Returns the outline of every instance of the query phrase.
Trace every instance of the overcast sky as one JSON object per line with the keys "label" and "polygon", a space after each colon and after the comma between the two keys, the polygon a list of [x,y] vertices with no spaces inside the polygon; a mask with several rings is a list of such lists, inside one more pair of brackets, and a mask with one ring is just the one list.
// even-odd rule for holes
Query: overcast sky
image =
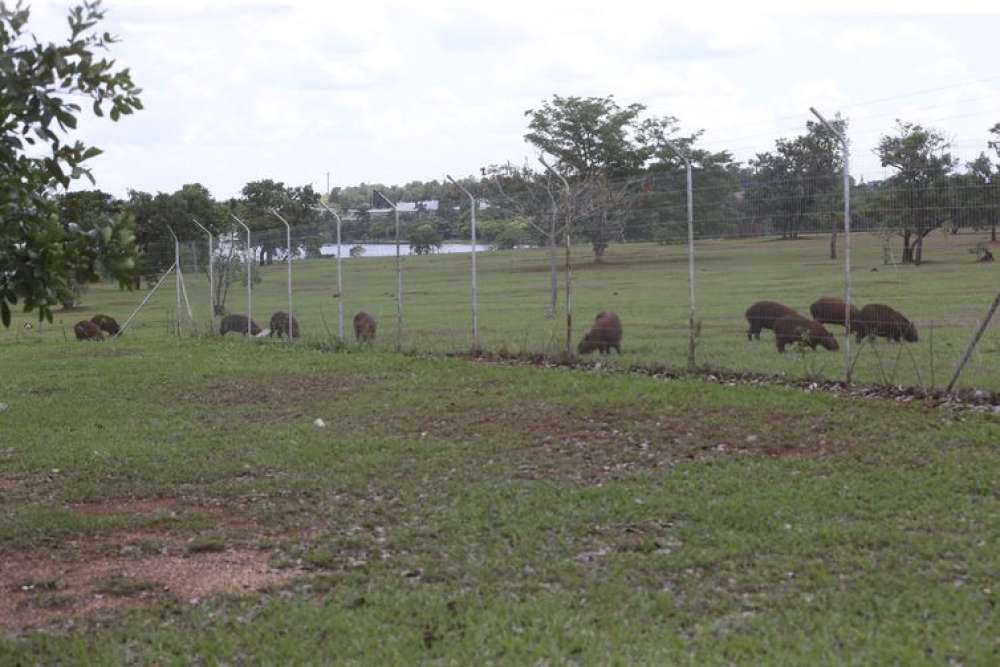
{"label": "overcast sky", "polygon": [[[895,117],[926,123],[944,131],[964,160],[984,149],[989,127],[1000,121],[999,3],[839,2],[843,14],[802,9],[811,3],[607,2],[546,7],[542,2],[471,3],[451,9],[422,1],[419,8],[373,2],[105,0],[107,29],[121,37],[112,54],[132,70],[147,109],[116,124],[88,117],[81,125],[82,137],[106,150],[92,165],[100,188],[122,196],[126,190],[173,191],[185,183],[202,182],[219,198],[234,196],[247,181],[266,178],[324,189],[328,170],[335,186],[368,182],[396,183],[471,174],[486,164],[535,158],[523,140],[526,111],[552,95],[614,95],[622,103],[643,102],[652,114],[678,116],[685,131],[705,129],[705,146],[730,150],[741,160],[772,147],[775,137],[791,135],[804,128],[810,104],[831,115],[840,110],[850,119],[855,175],[878,179],[883,173],[871,151],[880,134],[891,131]],[[47,38],[63,32],[67,1],[33,0],[33,27]]]}

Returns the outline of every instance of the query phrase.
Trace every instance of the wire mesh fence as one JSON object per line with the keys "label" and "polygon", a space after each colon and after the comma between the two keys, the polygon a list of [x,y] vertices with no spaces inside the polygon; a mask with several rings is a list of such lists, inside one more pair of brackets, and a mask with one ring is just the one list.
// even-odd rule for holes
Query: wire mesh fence
{"label": "wire mesh fence", "polygon": [[[811,305],[821,297],[844,297],[842,193],[837,178],[755,181],[694,170],[695,358],[698,367],[801,378],[845,379],[844,347],[852,346],[846,361],[855,382],[945,387],[985,317],[1000,285],[995,262],[995,225],[1000,217],[1000,188],[989,183],[904,188],[878,183],[852,185],[852,303],[860,310],[871,303],[888,305],[913,323],[916,335],[849,336],[843,324],[824,323],[829,338],[796,330],[784,353],[770,328],[757,339],[748,335],[747,308],[759,301],[777,301],[811,320]],[[85,298],[123,322],[159,280],[159,287],[130,322],[125,335],[147,339],[171,335],[245,336],[239,326],[223,324],[229,316],[249,316],[253,342],[273,344],[356,345],[352,318],[368,312],[378,327],[370,348],[438,353],[468,352],[473,348],[472,243],[459,238],[440,243],[407,242],[416,226],[429,223],[426,214],[403,215],[398,246],[389,215],[353,225],[338,249],[335,220],[326,213],[311,225],[250,230],[250,241],[241,227],[214,230],[209,251],[209,234],[149,245],[142,254],[144,281],[138,294],[93,285]],[[483,242],[476,246],[479,347],[492,352],[561,354],[567,347],[567,295],[571,300],[569,347],[573,352],[600,312],[616,312],[623,325],[622,353],[612,363],[685,365],[689,341],[686,197],[683,174],[671,172],[605,183],[588,192],[497,191],[484,184],[479,202]],[[1000,391],[1000,329],[994,321],[983,331],[958,385]],[[72,337],[73,311],[51,324],[13,330],[17,338]],[[514,240],[489,232],[491,219],[523,218],[525,234]],[[451,211],[452,228],[468,238],[469,205]],[[298,326],[297,338],[282,335],[281,313],[291,313]],[[366,234],[381,224],[381,235]]]}

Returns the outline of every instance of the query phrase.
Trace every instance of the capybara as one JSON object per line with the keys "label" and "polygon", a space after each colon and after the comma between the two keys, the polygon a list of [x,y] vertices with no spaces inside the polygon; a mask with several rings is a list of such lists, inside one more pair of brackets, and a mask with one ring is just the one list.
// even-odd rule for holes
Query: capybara
{"label": "capybara", "polygon": [[[283,311],[278,311],[271,316],[270,323],[270,336],[276,335],[280,337],[286,335],[289,329],[289,315]],[[291,334],[292,338],[299,338],[299,326],[296,318],[292,315],[291,320]]]}
{"label": "capybara", "polygon": [[918,342],[918,334],[915,325],[901,314],[886,304],[868,304],[862,308],[858,317],[858,324],[854,329],[859,343],[867,336],[883,337],[898,342],[902,339],[908,342]]}
{"label": "capybara", "polygon": [[102,341],[104,337],[101,328],[96,324],[89,320],[84,320],[77,323],[74,327],[74,332],[77,339],[80,340]]}
{"label": "capybara", "polygon": [[[845,319],[846,304],[842,299],[834,297],[823,297],[811,304],[810,308],[810,312],[814,320],[823,324],[835,324],[841,326],[846,326]],[[850,318],[853,331],[854,325],[858,320],[860,312],[857,307],[851,304],[850,309]]]}
{"label": "capybara", "polygon": [[113,317],[102,314],[97,314],[90,320],[99,327],[99,328],[110,336],[118,335],[120,328],[117,322]]}
{"label": "capybara", "polygon": [[[232,314],[224,317],[221,322],[220,329],[220,334],[223,335],[230,332],[246,335],[248,324],[248,318],[240,314]],[[255,336],[260,333],[260,329],[256,322],[250,320],[249,322],[251,335]]]}
{"label": "capybara", "polygon": [[834,351],[839,349],[839,345],[833,335],[818,322],[798,315],[789,315],[775,319],[774,326],[775,337],[778,351],[784,353],[786,345],[800,343],[805,345],[815,350],[816,346],[820,345],[828,350]]}
{"label": "capybara", "polygon": [[358,341],[371,343],[374,339],[376,334],[376,322],[374,318],[364,311],[360,311],[354,316],[353,321],[354,330],[357,342]]}
{"label": "capybara", "polygon": [[612,348],[621,354],[620,344],[622,336],[622,327],[619,317],[615,313],[602,311],[596,317],[591,329],[578,344],[578,352],[582,354],[588,354],[596,350],[603,354],[609,354]]}
{"label": "capybara", "polygon": [[771,301],[760,301],[753,304],[747,309],[745,316],[751,326],[747,332],[748,340],[759,339],[761,330],[766,329],[774,330],[774,323],[778,318],[786,316],[801,316],[793,309],[780,303]]}

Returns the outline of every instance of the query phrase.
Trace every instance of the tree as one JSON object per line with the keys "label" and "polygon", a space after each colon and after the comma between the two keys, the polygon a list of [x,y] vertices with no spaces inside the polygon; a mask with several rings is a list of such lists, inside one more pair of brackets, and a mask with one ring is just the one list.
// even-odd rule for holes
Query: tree
{"label": "tree", "polygon": [[963,194],[962,198],[966,203],[960,209],[963,214],[953,225],[953,231],[957,231],[962,224],[978,229],[984,229],[988,227],[991,231],[991,242],[997,242],[997,207],[999,175],[993,164],[985,153],[981,153],[976,159],[965,164],[968,172],[955,178],[959,181],[956,185]]}
{"label": "tree", "polygon": [[[750,163],[753,173],[753,187],[759,214],[768,217],[780,231],[782,238],[796,238],[810,220],[814,223],[808,227],[819,230],[821,211],[834,211],[833,198],[841,189],[839,176],[843,169],[843,162],[836,136],[820,123],[807,120],[805,134],[789,139],[781,138],[776,141],[775,151],[758,154]],[[842,216],[831,214],[830,259],[836,259],[838,230],[843,223]],[[836,117],[831,124],[842,134],[846,132],[847,121]]]}
{"label": "tree", "polygon": [[[247,183],[242,190],[242,198],[238,201],[239,215],[250,228],[259,231],[283,229],[281,222],[269,211],[274,208],[294,227],[318,222],[321,216],[317,210],[320,200],[320,194],[314,191],[311,185],[293,187],[268,179]],[[285,245],[279,242],[279,237],[284,240],[284,235],[270,234],[258,235],[259,261],[261,265],[273,263],[276,247]],[[322,240],[314,237],[300,239],[300,248],[304,248],[307,254],[314,255],[318,254]]]}
{"label": "tree", "polygon": [[893,167],[897,172],[887,180],[892,188],[892,207],[902,212],[898,224],[903,240],[903,263],[921,264],[923,239],[932,231],[942,226],[955,213],[950,196],[948,179],[957,162],[947,149],[951,146],[940,133],[917,124],[897,120],[897,135],[886,135],[881,138],[876,152],[883,167]]}
{"label": "tree", "polygon": [[423,223],[415,226],[411,229],[408,238],[411,253],[418,255],[426,255],[439,249],[443,242],[443,238],[433,225],[428,223]]}
{"label": "tree", "polygon": [[137,254],[139,258],[139,273],[152,283],[174,262],[174,245],[171,230],[182,240],[204,240],[204,232],[193,223],[195,219],[218,237],[229,231],[232,225],[228,213],[228,207],[214,199],[209,190],[199,183],[184,185],[173,193],[158,193],[154,195],[142,191],[129,190],[124,206],[131,214],[135,220]]}
{"label": "tree", "polygon": [[[123,208],[122,203],[109,194],[98,190],[84,190],[57,195],[55,198],[58,203],[59,217],[64,227],[78,229],[90,234],[98,233],[106,221],[120,215]],[[77,305],[86,289],[86,283],[78,282],[75,277],[71,277],[60,299],[65,309]]]}
{"label": "tree", "polygon": [[68,99],[89,99],[94,114],[102,117],[107,109],[112,122],[143,107],[128,69],[117,69],[114,62],[98,55],[117,41],[108,33],[99,34],[94,29],[104,17],[99,1],[88,1],[71,9],[68,15],[69,36],[64,43],[43,43],[25,32],[30,13],[19,4],[13,10],[0,2],[0,111],[0,190],[4,193],[0,208],[0,323],[10,326],[11,307],[21,301],[25,312],[37,310],[40,318],[52,319],[51,307],[76,284],[85,284],[105,273],[126,287],[134,267],[131,222],[126,214],[111,215],[90,230],[60,220],[58,203],[50,194],[67,189],[71,182],[84,176],[94,181],[85,163],[102,152],[98,148],[69,141],[82,108]]}
{"label": "tree", "polygon": [[579,186],[587,185],[588,213],[576,216],[585,223],[580,230],[592,243],[595,261],[602,262],[608,243],[621,233],[609,216],[609,211],[622,205],[633,189],[631,181],[622,178],[640,174],[653,150],[639,140],[642,124],[640,117],[646,106],[637,103],[621,108],[612,96],[583,98],[554,95],[551,101],[545,100],[541,108],[525,111],[529,120],[529,132],[523,137],[538,149],[555,157],[564,176]]}

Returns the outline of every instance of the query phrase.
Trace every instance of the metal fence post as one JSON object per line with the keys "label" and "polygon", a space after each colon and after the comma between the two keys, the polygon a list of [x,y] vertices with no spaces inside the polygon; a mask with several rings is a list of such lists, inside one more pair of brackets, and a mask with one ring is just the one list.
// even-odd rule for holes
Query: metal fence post
{"label": "metal fence post", "polygon": [[282,222],[286,228],[286,250],[287,272],[288,310],[288,328],[287,335],[290,344],[293,342],[293,327],[292,323],[293,319],[292,272],[291,240],[289,223],[278,213],[276,209],[272,208],[269,211]]}
{"label": "metal fence post", "polygon": [[233,214],[230,216],[241,226],[246,230],[247,236],[247,243],[245,257],[247,276],[247,296],[248,300],[247,305],[247,338],[249,339],[252,335],[252,268],[253,260],[251,248],[251,232],[249,227],[241,220]]}
{"label": "metal fence post", "polygon": [[564,232],[565,248],[565,266],[566,276],[565,280],[566,292],[566,328],[565,355],[567,359],[573,358],[572,347],[572,293],[571,289],[572,281],[571,246],[571,225],[572,219],[571,190],[567,179],[548,165],[543,156],[539,156],[539,160],[547,170],[561,181],[564,187],[566,202],[566,219]]}
{"label": "metal fence post", "polygon": [[181,294],[180,269],[180,249],[179,240],[172,228],[168,227],[168,230],[173,238],[175,243],[175,263],[174,261],[175,273],[176,303],[175,320],[175,335],[180,336],[180,317],[182,297]]}
{"label": "metal fence post", "polygon": [[686,188],[688,239],[687,243],[688,265],[689,309],[688,325],[689,333],[687,363],[688,372],[693,372],[696,368],[695,346],[696,348],[695,331],[695,263],[693,221],[693,183],[692,166],[689,158],[672,143],[664,139],[664,144],[680,157],[686,165]]}
{"label": "metal fence post", "polygon": [[849,385],[852,380],[852,365],[850,360],[851,316],[851,228],[850,205],[850,162],[849,147],[846,137],[832,126],[825,119],[813,106],[810,110],[832,134],[836,137],[842,148],[843,158],[844,217],[845,243],[844,285],[845,291],[845,345],[844,349],[845,381]]}
{"label": "metal fence post", "polygon": [[397,283],[397,317],[396,350],[397,352],[401,351],[402,331],[402,303],[403,299],[402,288],[402,277],[400,243],[400,229],[399,212],[397,206],[387,198],[380,192],[374,191],[393,209],[395,220],[395,260]]}
{"label": "metal fence post", "polygon": [[957,382],[966,364],[971,356],[981,337],[985,331],[1000,305],[1000,293],[998,293],[991,306],[986,316],[980,324],[963,356],[955,370],[945,391],[950,393]]}
{"label": "metal fence post", "polygon": [[336,223],[337,255],[336,256],[337,278],[338,312],[338,325],[339,336],[342,342],[345,336],[344,327],[344,308],[342,278],[342,246],[341,231],[342,223],[341,218],[337,212],[325,204],[321,202],[321,206],[334,216]]}
{"label": "metal fence post", "polygon": [[193,222],[208,235],[208,276],[210,299],[209,298],[210,314],[210,321],[213,325],[212,328],[214,329],[215,306],[214,301],[214,285],[213,262],[213,234],[196,219],[192,218]]}
{"label": "metal fence post", "polygon": [[478,295],[477,272],[477,250],[476,246],[477,240],[476,215],[477,202],[474,196],[463,186],[458,183],[449,175],[446,175],[447,179],[466,195],[470,201],[471,239],[472,247],[471,270],[472,274],[471,278],[472,286],[472,319],[473,349],[476,354],[480,351],[478,323]]}

